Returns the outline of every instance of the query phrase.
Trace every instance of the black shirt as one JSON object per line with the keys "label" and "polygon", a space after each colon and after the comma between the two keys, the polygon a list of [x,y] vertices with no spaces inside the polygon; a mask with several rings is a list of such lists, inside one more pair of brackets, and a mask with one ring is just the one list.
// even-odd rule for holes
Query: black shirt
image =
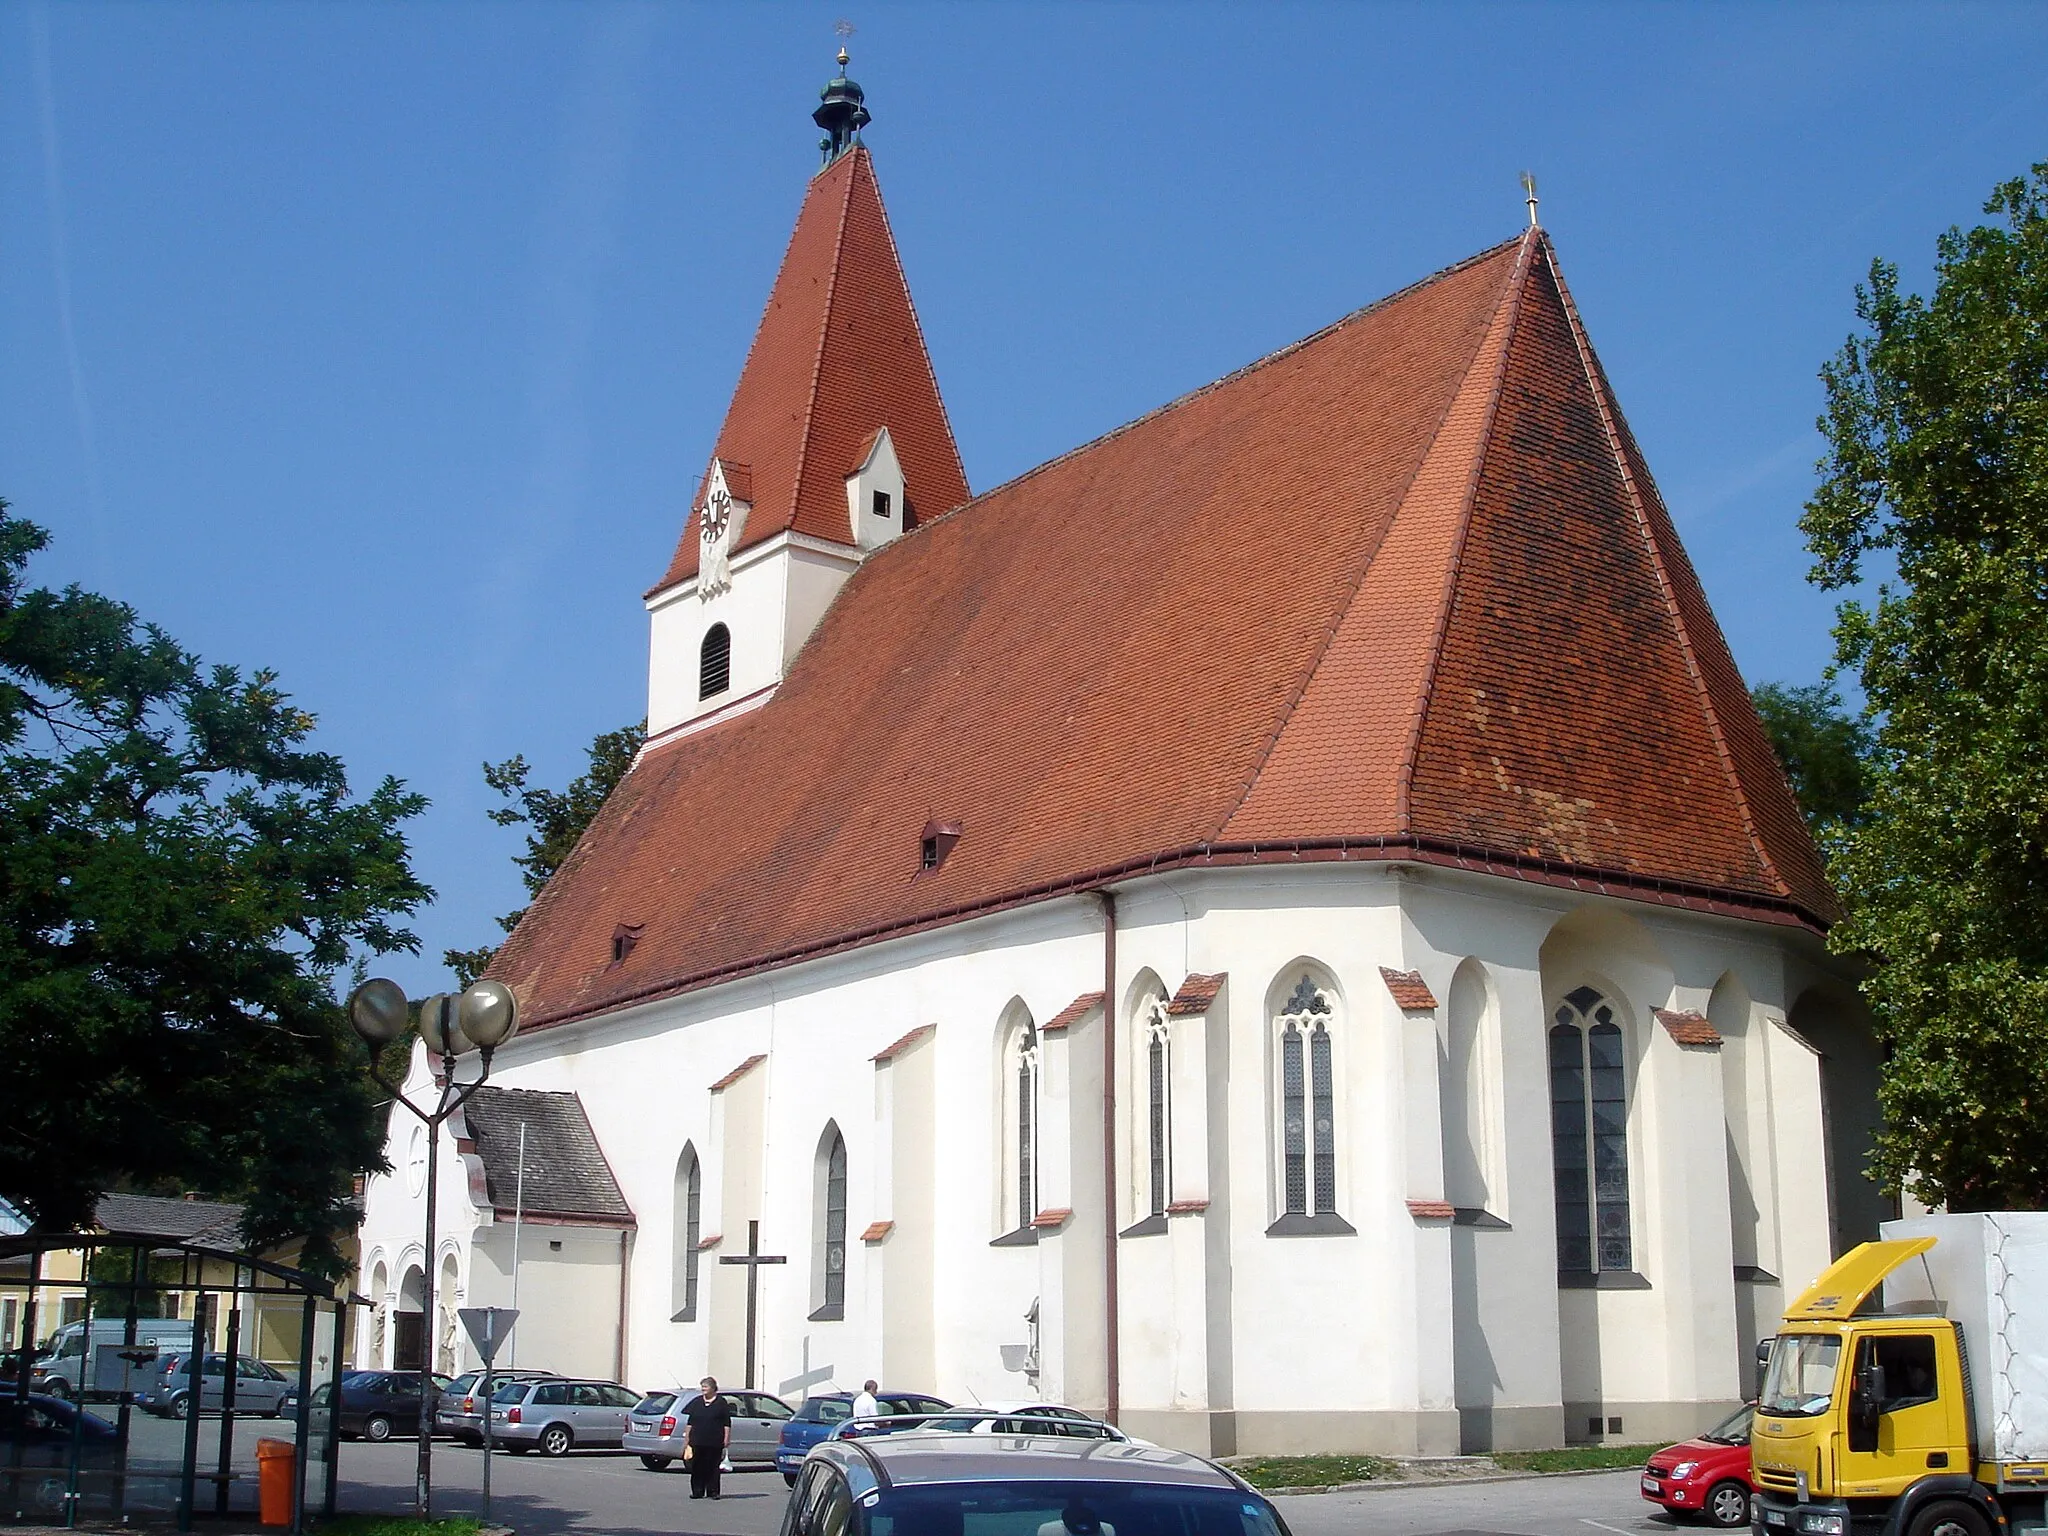
{"label": "black shirt", "polygon": [[681,1411],[687,1422],[686,1440],[691,1448],[701,1450],[720,1450],[726,1444],[733,1415],[732,1403],[721,1394],[708,1402],[700,1393],[692,1397]]}

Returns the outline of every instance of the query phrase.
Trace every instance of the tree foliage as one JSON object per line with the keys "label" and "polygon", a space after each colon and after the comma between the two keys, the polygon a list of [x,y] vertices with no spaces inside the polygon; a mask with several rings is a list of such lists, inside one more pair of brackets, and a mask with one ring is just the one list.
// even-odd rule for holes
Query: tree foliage
{"label": "tree foliage", "polygon": [[1868,794],[1867,761],[1873,746],[1869,723],[1845,710],[1836,689],[1826,683],[1803,686],[1768,682],[1753,690],[1752,699],[1816,841],[1826,846],[1831,834],[1860,822]]}
{"label": "tree foliage", "polygon": [[[529,826],[525,854],[514,856],[529,896],[536,896],[567,858],[616,785],[622,780],[647,737],[644,722],[597,735],[587,750],[589,767],[562,792],[529,786],[530,767],[522,755],[482,767],[486,784],[511,803],[489,811],[492,820],[502,826]],[[469,950],[446,950],[443,958],[465,988],[485,971],[496,949],[485,946]],[[509,936],[525,912],[524,906],[495,920]]]}
{"label": "tree foliage", "polygon": [[261,1245],[305,1235],[309,1265],[332,1266],[335,1234],[353,1224],[352,1177],[381,1161],[381,1138],[359,1052],[335,998],[334,977],[355,956],[418,947],[402,920],[432,893],[412,875],[401,826],[426,803],[389,778],[365,799],[352,798],[340,760],[306,747],[315,722],[280,690],[273,674],[207,666],[124,604],[78,589],[28,588],[23,573],[48,536],[0,506],[0,1061],[0,1193],[40,1224],[59,1228],[86,1222],[102,1189],[197,1190],[247,1204],[247,1235]]}
{"label": "tree foliage", "polygon": [[1931,300],[1902,292],[1896,267],[1877,261],[1856,300],[1863,327],[1826,368],[1824,479],[1801,519],[1824,588],[1858,582],[1875,556],[1883,583],[1873,601],[1846,600],[1837,611],[1837,666],[1858,671],[1877,729],[1867,814],[1842,834],[1830,864],[1850,910],[1830,938],[1837,948],[1870,957],[1866,990],[1888,1059],[1880,1097],[1887,1121],[1873,1165],[1882,1181],[1955,1208],[2039,1207],[2048,1202],[2048,778],[2048,163],[1998,188],[1985,207],[1998,221],[1941,236]]}

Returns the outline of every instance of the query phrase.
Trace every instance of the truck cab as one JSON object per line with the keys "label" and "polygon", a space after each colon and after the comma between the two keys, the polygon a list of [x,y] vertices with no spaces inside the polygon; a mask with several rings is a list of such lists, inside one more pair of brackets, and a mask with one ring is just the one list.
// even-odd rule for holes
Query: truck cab
{"label": "truck cab", "polygon": [[[2042,1495],[2048,1491],[2048,1464],[1996,1461],[1979,1456],[1969,1338],[1941,1295],[1926,1293],[1878,1306],[1878,1293],[1887,1278],[1935,1249],[1937,1238],[1916,1235],[1863,1244],[1839,1260],[1789,1306],[1771,1351],[1754,1423],[1752,1528],[1760,1536],[2014,1536],[2023,1531],[2043,1532]],[[1925,1282],[1907,1290],[1931,1291]]]}

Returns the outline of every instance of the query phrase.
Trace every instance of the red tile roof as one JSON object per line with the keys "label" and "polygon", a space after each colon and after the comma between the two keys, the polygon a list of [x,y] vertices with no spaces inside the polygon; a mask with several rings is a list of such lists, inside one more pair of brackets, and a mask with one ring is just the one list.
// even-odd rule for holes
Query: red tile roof
{"label": "red tile roof", "polygon": [[1718,1047],[1724,1039],[1704,1015],[1694,1010],[1682,1011],[1659,1009],[1654,1011],[1655,1016],[1677,1043],[1684,1046],[1703,1047]]}
{"label": "red tile roof", "polygon": [[758,1053],[748,1057],[730,1071],[710,1085],[708,1091],[714,1093],[720,1092],[734,1085],[755,1067],[766,1060],[766,1053]]}
{"label": "red tile roof", "polygon": [[1451,1220],[1455,1218],[1456,1209],[1450,1202],[1438,1200],[1408,1199],[1405,1204],[1411,1216],[1419,1220]]}
{"label": "red tile roof", "polygon": [[882,1242],[892,1231],[895,1224],[893,1220],[879,1220],[869,1224],[861,1233],[861,1241],[870,1244]]}
{"label": "red tile roof", "polygon": [[1438,1007],[1438,1001],[1418,971],[1397,971],[1382,965],[1379,972],[1397,1006],[1404,1010],[1430,1010]]}
{"label": "red tile roof", "polygon": [[1079,1022],[1090,1013],[1101,1006],[1104,995],[1100,990],[1079,995],[1041,1028],[1041,1033],[1062,1032]]}
{"label": "red tile roof", "polygon": [[[968,500],[967,480],[936,383],[867,150],[856,147],[813,178],[717,441],[713,457],[724,460],[733,496],[751,503],[739,546],[743,548],[790,530],[841,544],[852,544],[845,479],[863,461],[878,430],[888,427],[904,472],[906,497],[915,520],[928,521]],[[654,592],[690,577],[697,571],[702,481],[672,560]]]}
{"label": "red tile roof", "polygon": [[[1819,863],[1692,573],[1558,279],[1548,237],[1532,230],[898,537],[853,574],[766,706],[646,751],[491,967],[517,990],[532,1028],[1171,865],[1353,858],[1429,861],[1769,920],[1823,926],[1835,912]],[[915,878],[917,835],[936,805],[975,830],[940,867]],[[626,892],[647,932],[628,959],[611,966],[609,937]]]}
{"label": "red tile roof", "polygon": [[877,1062],[890,1061],[935,1031],[936,1025],[926,1024],[910,1030],[873,1056],[871,1060]]}
{"label": "red tile roof", "polygon": [[1183,982],[1166,1008],[1168,1016],[1186,1016],[1204,1013],[1214,1002],[1227,980],[1227,973],[1201,974],[1191,973]]}

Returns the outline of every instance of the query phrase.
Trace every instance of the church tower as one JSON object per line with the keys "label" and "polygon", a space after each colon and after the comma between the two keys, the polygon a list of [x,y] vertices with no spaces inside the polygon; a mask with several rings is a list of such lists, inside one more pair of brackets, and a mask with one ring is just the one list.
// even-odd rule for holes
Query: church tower
{"label": "church tower", "polygon": [[861,88],[846,76],[843,48],[839,76],[824,88],[814,119],[823,130],[824,166],[813,179],[670,567],[645,597],[651,620],[648,722],[650,740],[686,732],[767,702],[846,579],[868,554],[969,498],[967,483],[860,130],[870,121]]}

